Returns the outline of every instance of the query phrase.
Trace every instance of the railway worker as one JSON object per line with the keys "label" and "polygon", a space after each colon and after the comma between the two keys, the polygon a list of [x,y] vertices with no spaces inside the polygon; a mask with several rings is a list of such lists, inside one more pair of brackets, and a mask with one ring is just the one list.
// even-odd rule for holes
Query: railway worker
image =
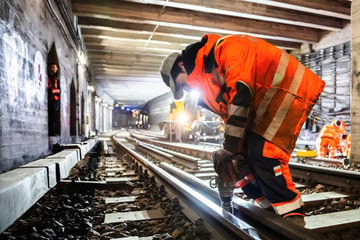
{"label": "railway worker", "polygon": [[[311,71],[298,62],[294,57],[261,39],[245,35],[232,35],[223,37],[213,34],[206,34],[201,40],[186,47],[181,54],[173,53],[163,60],[160,72],[164,82],[171,90],[176,99],[182,98],[184,90],[195,89],[200,92],[200,99],[199,104],[204,106],[221,116],[225,123],[223,148],[213,152],[214,168],[219,177],[218,187],[223,209],[232,209],[232,196],[235,183],[251,198],[257,200],[264,207],[268,202],[277,214],[301,226],[305,226],[304,217],[303,202],[299,193],[296,189],[289,171],[288,163],[300,130],[303,124],[326,84]],[[251,172],[245,173],[247,164]]]}
{"label": "railway worker", "polygon": [[60,84],[58,66],[56,63],[50,63],[48,67],[48,87],[47,85],[48,93],[48,107],[49,135],[52,136],[60,135]]}
{"label": "railway worker", "polygon": [[348,159],[350,159],[351,149],[351,134],[350,134],[348,135],[347,135],[345,140],[346,144],[345,154]]}
{"label": "railway worker", "polygon": [[343,145],[342,144],[342,135],[346,133],[346,127],[343,121],[336,120],[338,121],[333,121],[329,124],[325,125],[320,132],[320,133],[317,140],[317,148],[318,154],[320,157],[324,157],[328,156],[330,159],[334,159],[337,150],[340,154],[344,154],[345,150]]}

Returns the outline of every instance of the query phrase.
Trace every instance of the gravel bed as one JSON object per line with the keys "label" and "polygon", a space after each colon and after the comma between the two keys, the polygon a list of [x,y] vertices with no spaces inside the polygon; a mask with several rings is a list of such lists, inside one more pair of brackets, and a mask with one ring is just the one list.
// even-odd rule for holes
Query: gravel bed
{"label": "gravel bed", "polygon": [[[54,239],[67,240],[77,239],[104,240],[133,236],[144,237],[153,237],[149,239],[189,239],[204,240],[211,239],[211,235],[205,227],[202,219],[197,219],[193,224],[182,212],[178,199],[168,199],[164,186],[157,186],[153,177],[149,177],[147,171],[137,164],[129,161],[127,154],[116,159],[118,163],[123,165],[128,170],[133,169],[139,176],[139,180],[131,183],[123,189],[112,190],[91,188],[75,189],[70,184],[59,184],[42,197],[39,201],[11,226],[0,235],[0,239]],[[91,152],[72,169],[68,180],[103,181],[106,175],[104,171],[105,167],[103,162],[106,158],[97,154],[96,152]],[[116,223],[104,224],[104,218],[107,213],[136,211],[160,209],[166,218],[154,220],[138,221],[127,221]],[[105,204],[105,197],[119,197],[130,196],[137,195],[136,201],[129,203],[121,203]],[[116,176],[120,176],[124,173],[119,171]]]}

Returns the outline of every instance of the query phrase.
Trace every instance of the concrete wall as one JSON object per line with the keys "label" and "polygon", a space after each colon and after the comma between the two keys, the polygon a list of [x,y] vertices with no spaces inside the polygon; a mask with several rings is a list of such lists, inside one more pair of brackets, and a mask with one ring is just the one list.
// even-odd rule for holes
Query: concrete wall
{"label": "concrete wall", "polygon": [[351,111],[351,129],[352,139],[351,156],[351,160],[354,162],[360,163],[360,101],[360,1],[353,1],[352,4],[352,88]]}
{"label": "concrete wall", "polygon": [[[19,166],[49,154],[53,143],[64,143],[71,142],[69,117],[70,111],[70,82],[74,79],[76,83],[77,95],[77,102],[80,103],[80,97],[83,93],[86,103],[87,97],[87,79],[86,68],[82,66],[78,58],[78,51],[69,37],[64,34],[64,30],[59,22],[51,13],[48,3],[52,2],[56,10],[56,4],[51,0],[34,0],[30,1],[20,0],[0,1],[0,134],[0,173]],[[54,44],[59,62],[61,91],[61,135],[53,140],[48,137],[47,86],[47,58],[50,48]],[[81,108],[77,117],[81,123]],[[70,6],[66,0],[66,6]],[[57,15],[61,17],[60,11]]]}

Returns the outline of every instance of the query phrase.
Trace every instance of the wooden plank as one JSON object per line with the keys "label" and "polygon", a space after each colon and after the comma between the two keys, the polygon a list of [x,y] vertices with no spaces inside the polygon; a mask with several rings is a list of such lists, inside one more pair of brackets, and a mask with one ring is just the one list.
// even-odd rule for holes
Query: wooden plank
{"label": "wooden plank", "polygon": [[107,168],[115,168],[119,166],[118,164],[112,163],[105,163],[103,166]]}
{"label": "wooden plank", "polygon": [[[132,49],[139,51],[140,50],[146,51],[148,48],[148,51],[153,53],[157,49],[161,54],[164,50],[165,53],[180,50],[182,50],[187,43],[166,42],[164,41],[154,41],[156,40],[149,41],[146,39],[141,39],[121,38],[113,37],[109,38],[109,37],[106,38],[98,36],[84,36],[83,38],[86,45],[93,46],[99,46],[97,45],[105,46],[110,49],[119,50],[126,50],[128,51]],[[160,52],[159,49],[163,49]],[[196,41],[191,41],[192,43]],[[190,43],[189,40],[188,44]]]}
{"label": "wooden plank", "polygon": [[123,212],[118,212],[105,214],[104,224],[105,223],[117,223],[127,221],[139,221],[153,219],[158,219],[166,217],[162,213],[161,209],[156,209],[154,210],[141,211]]}
{"label": "wooden plank", "polygon": [[126,196],[124,197],[111,197],[113,198],[109,197],[105,198],[105,204],[118,203],[123,203],[134,202],[136,200],[137,196]]}
{"label": "wooden plank", "polygon": [[106,63],[104,62],[106,61],[94,60],[91,65],[95,67],[112,67],[110,68],[118,67],[122,68],[127,67],[131,67],[135,65],[135,66],[139,67],[152,69],[157,68],[159,69],[161,64],[159,63],[149,63],[145,64],[137,63],[131,63],[123,61],[120,62],[116,61],[110,61]]}
{"label": "wooden plank", "polygon": [[305,206],[316,205],[327,200],[331,200],[343,198],[350,197],[350,195],[334,192],[319,192],[321,193],[316,193],[301,195],[303,201],[305,205]]}
{"label": "wooden plank", "polygon": [[131,236],[131,237],[115,238],[110,239],[113,240],[151,240],[155,238],[153,236],[145,237]]}
{"label": "wooden plank", "polygon": [[319,231],[323,231],[336,230],[348,227],[350,226],[353,227],[360,225],[360,209],[357,209],[353,210],[338,212],[324,214],[305,217],[305,220],[306,224],[305,228]]}
{"label": "wooden plank", "polygon": [[92,51],[92,53],[88,55],[88,57],[94,60],[116,60],[116,61],[120,60],[120,61],[125,58],[127,61],[145,63],[153,63],[156,61],[157,61],[161,62],[163,59],[163,57],[159,56],[150,56],[144,55],[144,56],[129,54],[116,54],[106,53],[93,53]]}
{"label": "wooden plank", "polygon": [[[279,6],[283,8],[290,9],[295,9],[299,10],[323,15],[328,16],[334,16],[341,17],[345,19],[350,19],[351,1],[333,0],[322,0],[310,1],[288,0],[278,0],[274,1],[262,1],[262,3],[272,6]],[[245,0],[251,2],[258,3],[260,0]],[[284,4],[278,4],[282,2]]]}
{"label": "wooden plank", "polygon": [[115,178],[111,177],[105,178],[105,180],[107,183],[116,182],[120,182],[135,181],[139,180],[140,179],[136,176],[134,177],[113,177]]}
{"label": "wooden plank", "polygon": [[[262,4],[258,1],[254,3],[241,0],[223,1],[219,1],[187,0],[173,0],[166,3],[166,7],[171,7],[183,9],[201,11],[209,13],[226,15],[229,16],[234,16],[273,22],[297,25],[302,26],[313,26],[311,27],[327,30],[340,30],[342,27],[342,19],[339,19],[332,16],[323,17],[315,12],[315,8],[313,13],[296,10],[296,6],[292,9],[283,10],[284,8]],[[157,2],[153,2],[153,4],[163,5],[163,2],[159,1]],[[130,2],[135,2],[139,0],[126,0]]]}
{"label": "wooden plank", "polygon": [[128,171],[124,173],[121,174],[122,177],[126,177],[124,176],[128,177],[135,176],[139,175],[135,173],[135,170],[132,170]]}
{"label": "wooden plank", "polygon": [[105,171],[108,172],[120,171],[124,171],[126,169],[123,167],[115,167],[111,168],[106,168]]}
{"label": "wooden plank", "polygon": [[[101,29],[102,32],[110,28],[113,29],[113,32],[120,31],[119,35],[124,33],[122,32],[130,32],[132,33],[137,31],[148,34],[153,34],[153,38],[151,39],[158,40],[161,36],[165,36],[169,42],[179,42],[176,40],[171,40],[168,38],[177,39],[193,39],[193,42],[200,40],[204,33],[204,31],[195,29],[177,28],[165,26],[159,26],[154,34],[153,32],[155,25],[147,23],[139,23],[125,22],[120,19],[113,20],[109,19],[103,19],[86,16],[79,16],[78,19],[79,24],[82,30],[96,31],[96,29]],[[281,48],[288,49],[299,49],[300,43],[298,42],[267,38],[265,35],[261,38],[272,44]],[[226,33],[221,33],[221,31],[209,29],[207,32],[214,33],[222,35],[226,35]],[[94,46],[89,46],[90,51]],[[116,32],[113,36],[117,36]],[[108,34],[111,31],[107,31]]]}
{"label": "wooden plank", "polygon": [[127,66],[121,66],[120,64],[117,66],[104,66],[94,65],[94,63],[92,69],[99,72],[108,70],[115,71],[142,71],[150,73],[154,73],[159,71],[155,69],[155,68],[151,66],[151,67],[136,66],[135,64],[132,66],[131,67]]}
{"label": "wooden plank", "polygon": [[[110,39],[118,40],[122,40],[126,41],[128,39],[129,41],[135,39],[139,42],[147,43],[151,32],[134,32],[136,31],[128,32],[124,31],[119,31],[119,27],[117,27],[118,31],[112,31],[103,29],[99,29],[86,27],[82,27],[82,35],[84,39],[89,42],[93,38]],[[163,34],[156,32],[151,39],[151,41],[167,43],[178,44],[189,44],[200,39],[201,35],[194,36],[190,36],[186,37],[186,36],[180,38],[179,35]]]}
{"label": "wooden plank", "polygon": [[[182,9],[167,7],[165,11],[161,11],[161,6],[146,4],[123,2],[108,0],[100,2],[93,0],[77,0],[73,2],[73,12],[79,15],[100,15],[123,19],[133,19],[133,22],[156,21],[157,24],[168,26],[193,29],[201,27],[211,28],[208,26],[215,26],[220,33],[222,29],[227,29],[228,34],[232,31],[240,33],[245,32],[259,37],[266,35],[270,38],[277,38],[281,37],[290,40],[301,41],[318,42],[319,38],[319,33],[316,29],[312,28],[296,26],[271,22],[260,21],[238,17],[233,17]],[[163,14],[159,15],[160,11]]]}

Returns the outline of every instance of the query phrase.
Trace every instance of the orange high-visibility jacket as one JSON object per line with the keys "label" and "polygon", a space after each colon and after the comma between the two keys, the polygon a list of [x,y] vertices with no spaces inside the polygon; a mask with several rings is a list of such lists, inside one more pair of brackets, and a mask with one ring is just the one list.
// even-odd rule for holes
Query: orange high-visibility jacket
{"label": "orange high-visibility jacket", "polygon": [[331,124],[329,125],[325,125],[320,132],[319,136],[318,137],[318,148],[319,154],[322,158],[326,156],[326,152],[328,151],[330,152],[329,156],[331,157],[329,158],[334,158],[336,149],[342,152],[343,150],[341,145],[340,136],[340,128],[336,126]]}
{"label": "orange high-visibility jacket", "polygon": [[319,137],[320,138],[325,138],[340,139],[340,131],[339,127],[332,125],[324,125],[324,126],[320,132]]}
{"label": "orange high-visibility jacket", "polygon": [[332,126],[336,127],[336,129],[338,132],[338,134],[345,134],[346,132],[346,126],[344,122],[339,120],[335,121],[333,121],[329,124]]}
{"label": "orange high-visibility jacket", "polygon": [[335,152],[335,148],[342,152],[343,152],[343,148],[341,144],[341,134],[343,134],[343,129],[339,129],[341,128],[337,126],[332,124],[328,124],[330,125],[325,125],[320,132],[319,136],[318,139],[319,137],[320,148],[322,147],[323,143],[322,139],[332,139],[334,144],[335,144],[333,152],[334,150]]}
{"label": "orange high-visibility jacket", "polygon": [[199,49],[196,56],[194,69],[189,73],[186,82],[191,88],[199,89],[202,93],[201,100],[213,111],[221,116],[226,124],[224,148],[233,152],[241,151],[244,140],[248,131],[255,132],[282,149],[288,154],[291,154],[301,128],[308,115],[326,84],[318,76],[300,63],[292,56],[263,40],[251,36],[239,35],[221,37],[217,35],[205,35],[204,37],[207,41],[204,46]]}

